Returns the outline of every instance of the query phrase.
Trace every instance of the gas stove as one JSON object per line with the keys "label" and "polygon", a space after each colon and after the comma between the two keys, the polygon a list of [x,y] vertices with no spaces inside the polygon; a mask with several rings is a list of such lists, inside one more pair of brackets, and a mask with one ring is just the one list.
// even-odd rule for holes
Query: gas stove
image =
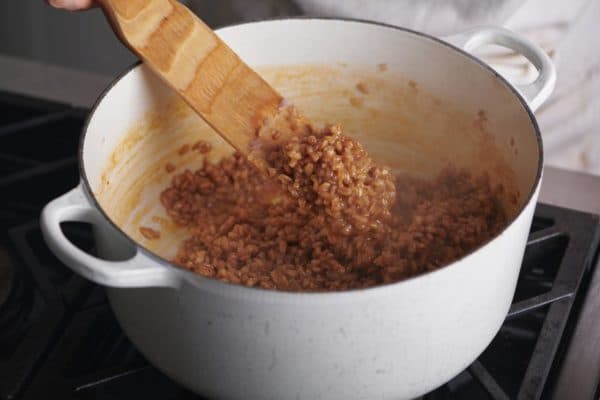
{"label": "gas stove", "polygon": [[[154,368],[139,354],[120,329],[106,300],[104,289],[75,275],[55,258],[43,241],[38,222],[39,214],[44,204],[78,184],[78,173],[76,155],[79,136],[86,113],[86,109],[0,92],[0,271],[0,400],[53,398],[64,399],[193,399],[197,397],[171,381]],[[573,385],[573,374],[582,375],[577,363],[577,353],[582,346],[590,352],[598,351],[599,332],[586,332],[583,327],[594,298],[590,289],[600,246],[600,219],[597,215],[538,203],[513,304],[504,324],[494,340],[477,361],[447,384],[423,397],[427,400],[448,399],[540,399],[561,398],[584,399],[597,396],[600,377],[593,374]],[[89,226],[71,223],[64,226],[67,236],[79,246],[93,253],[94,243]]]}

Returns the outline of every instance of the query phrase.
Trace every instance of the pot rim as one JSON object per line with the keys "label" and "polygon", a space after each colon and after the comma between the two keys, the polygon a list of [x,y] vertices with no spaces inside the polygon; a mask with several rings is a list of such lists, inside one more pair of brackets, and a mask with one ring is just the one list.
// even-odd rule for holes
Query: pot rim
{"label": "pot rim", "polygon": [[328,17],[294,16],[292,17],[278,17],[231,24],[218,27],[215,31],[247,25],[275,22],[306,20],[328,21],[364,24],[387,28],[417,36],[421,38],[447,47],[461,54],[467,61],[474,62],[498,79],[515,95],[527,114],[534,129],[537,145],[538,158],[536,176],[526,200],[512,219],[504,227],[501,231],[475,248],[454,261],[434,270],[425,272],[400,281],[363,288],[340,291],[296,292],[245,286],[199,275],[176,265],[143,246],[134,240],[111,219],[98,202],[90,185],[84,165],[84,147],[89,125],[97,109],[112,89],[124,78],[142,65],[142,61],[138,61],[129,66],[112,81],[99,95],[86,117],[78,145],[78,165],[83,191],[93,207],[97,209],[103,218],[132,245],[153,261],[167,268],[174,268],[174,272],[185,273],[199,279],[194,282],[215,285],[213,289],[218,290],[227,288],[241,291],[240,294],[287,298],[329,298],[350,295],[365,294],[394,288],[408,282],[413,282],[426,277],[440,273],[458,265],[465,259],[477,253],[499,238],[522,216],[524,211],[533,198],[541,181],[543,170],[543,147],[541,133],[536,119],[528,103],[514,85],[496,71],[489,65],[466,51],[452,44],[434,36],[418,31],[385,23],[356,18]]}

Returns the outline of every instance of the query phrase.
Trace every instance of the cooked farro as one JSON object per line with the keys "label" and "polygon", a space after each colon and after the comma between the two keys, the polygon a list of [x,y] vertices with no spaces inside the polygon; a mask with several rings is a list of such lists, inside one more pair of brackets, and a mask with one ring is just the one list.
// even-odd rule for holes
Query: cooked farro
{"label": "cooked farro", "polygon": [[[209,162],[194,172],[187,170],[174,176],[170,187],[161,194],[161,201],[174,222],[189,229],[191,236],[181,246],[173,262],[200,274],[247,286],[293,291],[317,291],[353,289],[398,281],[442,266],[460,257],[495,235],[507,222],[498,198],[501,187],[493,188],[487,176],[474,177],[469,172],[449,166],[431,182],[407,176],[393,177],[390,171],[373,163],[359,143],[343,135],[339,126],[333,125],[321,130],[314,129],[294,111],[288,121],[296,121],[291,130],[300,133],[282,145],[271,146],[265,155],[271,166],[266,174],[261,173],[244,157],[237,153],[214,164]],[[260,136],[276,139],[278,130],[271,127]]]}

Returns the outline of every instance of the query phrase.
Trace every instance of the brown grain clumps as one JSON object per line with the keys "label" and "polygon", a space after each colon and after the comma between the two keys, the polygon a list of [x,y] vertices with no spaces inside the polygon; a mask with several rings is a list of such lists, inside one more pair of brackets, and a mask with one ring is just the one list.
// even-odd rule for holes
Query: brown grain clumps
{"label": "brown grain clumps", "polygon": [[[268,175],[262,174],[239,153],[227,157],[215,164],[205,161],[203,167],[194,172],[187,170],[175,176],[170,187],[161,194],[161,200],[173,222],[187,228],[191,235],[181,246],[173,262],[202,275],[252,287],[293,291],[321,291],[360,288],[398,281],[442,266],[460,257],[494,236],[507,222],[498,198],[500,188],[493,188],[487,176],[474,177],[469,172],[448,167],[431,182],[404,176],[393,177],[389,171],[374,164],[357,142],[342,135],[339,127],[334,125],[318,132],[296,115],[291,119],[297,122],[296,129],[303,134],[281,146],[270,147],[267,155],[273,166]],[[273,137],[271,129],[264,137]]]}
{"label": "brown grain clumps", "polygon": [[300,291],[345,290],[398,281],[442,266],[460,257],[495,235],[507,222],[497,198],[499,189],[493,189],[485,176],[476,179],[467,172],[449,167],[434,180],[429,182],[405,176],[396,178],[397,200],[392,210],[391,219],[377,231],[347,236],[331,234],[326,216],[307,203],[300,207],[297,198],[280,190],[277,183],[261,174],[240,154],[221,160],[217,165],[209,163],[195,172],[187,171],[175,177],[171,186],[162,193],[161,199],[169,214],[176,223],[188,228],[192,235],[180,248],[173,262],[203,275],[234,283],[273,289]]}
{"label": "brown grain clumps", "polygon": [[320,131],[311,127],[309,134],[294,137],[285,144],[274,148],[267,155],[267,160],[273,168],[269,170],[272,176],[276,177],[291,197],[297,201],[299,209],[309,205],[314,212],[322,212],[328,229],[332,236],[340,234],[346,236],[359,234],[380,229],[391,218],[390,210],[395,198],[394,178],[389,169],[378,166],[368,155],[360,143],[343,134],[340,125],[331,125]]}

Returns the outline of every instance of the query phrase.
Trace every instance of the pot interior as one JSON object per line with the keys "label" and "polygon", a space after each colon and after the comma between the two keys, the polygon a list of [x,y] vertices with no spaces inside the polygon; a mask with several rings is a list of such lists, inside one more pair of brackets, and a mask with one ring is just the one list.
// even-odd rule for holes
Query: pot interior
{"label": "pot interior", "polygon": [[[502,201],[510,219],[514,219],[527,201],[539,177],[540,153],[537,133],[528,112],[514,92],[488,68],[444,44],[416,33],[364,22],[310,19],[250,23],[223,29],[217,32],[247,62],[258,70],[269,82],[317,123],[342,122],[345,132],[361,141],[376,160],[392,167],[395,172],[414,174],[425,178],[432,177],[449,164],[468,169],[477,175],[487,172],[493,183],[502,184],[505,189]],[[82,148],[82,166],[89,186],[105,213],[128,235],[146,248],[167,259],[172,258],[186,233],[170,222],[159,200],[160,192],[169,185],[173,175],[188,169],[195,170],[203,163],[202,155],[194,150],[180,156],[179,148],[203,139],[214,145],[208,159],[213,162],[234,151],[161,82],[143,66],[137,66],[123,76],[100,100],[88,124]],[[160,240],[147,240],[139,231],[140,226],[149,227],[161,232]],[[170,173],[164,168],[169,162],[177,169]]]}

